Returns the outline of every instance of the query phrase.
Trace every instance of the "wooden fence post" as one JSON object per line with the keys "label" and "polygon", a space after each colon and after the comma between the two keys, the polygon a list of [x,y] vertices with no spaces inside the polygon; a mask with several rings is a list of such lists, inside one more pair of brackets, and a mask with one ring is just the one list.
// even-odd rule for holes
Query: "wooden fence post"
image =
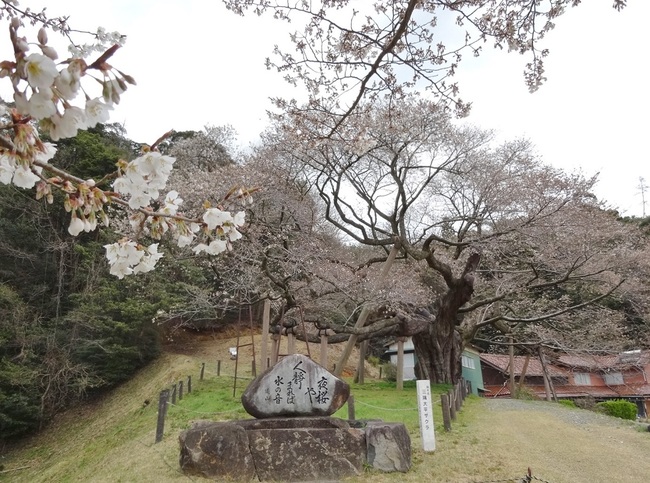
{"label": "wooden fence post", "polygon": [[169,398],[169,391],[170,390],[166,389],[161,392],[159,398],[157,425],[156,431],[155,442],[156,443],[160,442],[163,438],[164,430],[164,423],[166,415],[168,398]]}
{"label": "wooden fence post", "polygon": [[192,391],[192,376],[190,375],[188,376],[187,387],[187,394],[190,394]]}
{"label": "wooden fence post", "polygon": [[200,376],[200,381],[203,381],[204,378],[205,362],[203,362],[201,367]]}
{"label": "wooden fence post", "polygon": [[355,396],[351,395],[348,398],[347,402],[348,410],[348,419],[351,420],[355,420],[355,410],[354,397]]}
{"label": "wooden fence post", "polygon": [[462,402],[463,402],[460,390],[460,386],[461,385],[457,384],[454,386],[455,396],[455,406],[456,412],[459,412],[462,406]]}
{"label": "wooden fence post", "polygon": [[175,382],[172,386],[171,391],[171,404],[176,404],[177,388],[176,384]]}
{"label": "wooden fence post", "polygon": [[217,376],[220,376],[221,366],[221,360],[218,360],[217,363]]}
{"label": "wooden fence post", "polygon": [[452,420],[456,420],[456,407],[455,394],[452,388],[448,392],[449,401],[450,409],[450,416]]}
{"label": "wooden fence post", "polygon": [[178,382],[178,399],[179,401],[183,399],[183,382],[182,380]]}
{"label": "wooden fence post", "polygon": [[451,420],[450,407],[449,394],[442,394],[441,397],[442,414],[443,418],[444,428],[447,432],[451,431]]}
{"label": "wooden fence post", "polygon": [[252,361],[251,374],[254,379],[257,375],[256,368],[256,363],[254,359]]}

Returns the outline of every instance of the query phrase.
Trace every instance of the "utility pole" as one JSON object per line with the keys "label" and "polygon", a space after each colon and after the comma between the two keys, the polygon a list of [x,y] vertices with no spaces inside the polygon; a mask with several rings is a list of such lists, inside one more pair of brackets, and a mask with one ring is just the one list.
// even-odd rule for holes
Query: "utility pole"
{"label": "utility pole", "polygon": [[639,177],[639,183],[638,188],[641,194],[642,200],[642,215],[644,219],[646,216],[646,212],[645,207],[646,209],[645,193],[649,186],[645,183],[645,179],[643,177]]}

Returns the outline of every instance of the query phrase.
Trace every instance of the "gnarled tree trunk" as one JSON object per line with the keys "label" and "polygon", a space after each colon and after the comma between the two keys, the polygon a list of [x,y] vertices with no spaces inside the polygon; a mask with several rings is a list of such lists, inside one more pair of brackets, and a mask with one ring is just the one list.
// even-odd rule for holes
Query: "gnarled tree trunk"
{"label": "gnarled tree trunk", "polygon": [[443,275],[447,285],[447,291],[434,303],[435,317],[425,331],[413,337],[418,366],[418,377],[431,380],[436,383],[449,383],[454,384],[461,378],[461,367],[462,339],[457,329],[461,321],[459,314],[459,309],[470,300],[474,290],[474,273],[480,260],[480,254],[474,253],[468,259],[464,270],[460,277],[454,277],[449,266],[438,264],[431,256],[428,260],[429,265]]}

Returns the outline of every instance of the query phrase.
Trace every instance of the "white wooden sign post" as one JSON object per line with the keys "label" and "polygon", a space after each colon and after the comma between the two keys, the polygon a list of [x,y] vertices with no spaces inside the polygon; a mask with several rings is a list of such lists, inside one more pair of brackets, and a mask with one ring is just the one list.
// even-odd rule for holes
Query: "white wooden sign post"
{"label": "white wooden sign post", "polygon": [[433,402],[431,397],[430,382],[429,380],[417,380],[417,388],[418,404],[420,423],[420,429],[423,447],[424,452],[430,452],[435,451],[435,436],[433,416]]}

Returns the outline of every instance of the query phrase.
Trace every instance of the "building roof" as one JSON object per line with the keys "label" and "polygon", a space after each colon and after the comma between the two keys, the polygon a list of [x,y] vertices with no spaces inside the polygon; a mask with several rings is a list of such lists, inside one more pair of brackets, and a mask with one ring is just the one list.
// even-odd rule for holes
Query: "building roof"
{"label": "building roof", "polygon": [[[637,385],[607,386],[558,385],[554,385],[555,392],[558,398],[574,398],[590,396],[595,398],[644,397],[650,396],[650,384],[641,384]],[[485,385],[486,397],[510,397],[510,392],[507,382],[503,385]],[[538,397],[544,399],[546,394],[544,386],[537,386],[525,385],[526,389],[532,392]]]}
{"label": "building roof", "polygon": [[[510,359],[508,355],[490,354],[480,354],[481,361],[508,375],[510,374]],[[543,376],[542,366],[538,358],[534,357],[530,357],[526,371],[526,376],[534,377],[535,376]],[[526,356],[514,356],[514,373],[516,377],[522,374],[526,359]],[[565,377],[569,374],[566,369],[549,364],[547,364],[547,368],[551,377]]]}
{"label": "building roof", "polygon": [[602,371],[606,372],[613,369],[622,369],[628,367],[642,367],[650,364],[650,351],[635,350],[633,351],[628,351],[613,355],[593,355],[589,354],[575,355],[564,354],[557,356],[554,362],[573,369],[584,369],[594,371]]}

